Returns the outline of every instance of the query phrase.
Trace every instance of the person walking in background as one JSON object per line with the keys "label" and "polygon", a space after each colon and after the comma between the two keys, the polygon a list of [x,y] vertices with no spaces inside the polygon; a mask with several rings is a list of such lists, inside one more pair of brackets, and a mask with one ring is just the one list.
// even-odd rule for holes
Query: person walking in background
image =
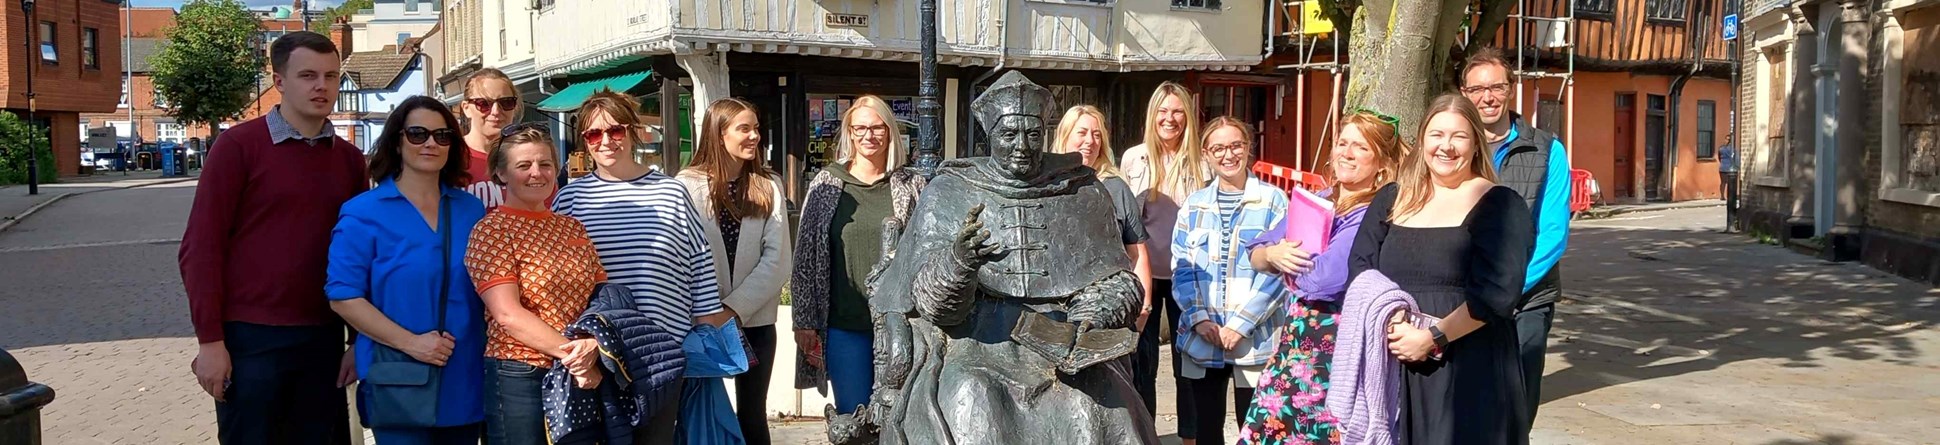
{"label": "person walking in background", "polygon": [[1415,299],[1420,312],[1437,320],[1407,320],[1402,312],[1389,322],[1388,351],[1406,366],[1400,384],[1401,411],[1393,437],[1402,444],[1528,444],[1528,409],[1514,319],[1535,237],[1528,207],[1512,188],[1496,184],[1486,134],[1474,105],[1460,95],[1448,94],[1434,98],[1425,114],[1418,151],[1402,167],[1395,184],[1381,188],[1370,205],[1352,247],[1350,276],[1377,269]]}
{"label": "person walking in background", "polygon": [[774,172],[767,166],[761,145],[760,126],[755,108],[744,100],[719,99],[708,107],[692,162],[676,176],[683,183],[696,213],[700,216],[714,261],[728,315],[737,318],[754,353],[748,372],[735,377],[737,415],[746,444],[770,444],[766,403],[776,349],[776,320],[782,287],[786,284],[793,268],[786,197]]}
{"label": "person walking in background", "polygon": [[[577,219],[585,226],[612,283],[626,286],[634,294],[638,309],[676,338],[685,338],[698,322],[722,327],[731,315],[722,303],[720,286],[703,222],[691,204],[681,182],[637,162],[634,151],[640,149],[638,103],[621,93],[603,91],[594,94],[579,108],[575,125],[597,166],[593,173],[576,179],[559,189],[553,208],[556,213]],[[671,443],[674,439],[678,409],[662,409],[652,420],[643,422],[635,437],[644,443]],[[666,406],[681,406],[677,396]],[[669,391],[680,392],[681,384],[675,383]]]}
{"label": "person walking in background", "polygon": [[1726,221],[1725,232],[1731,232],[1736,230],[1739,204],[1739,174],[1740,162],[1739,153],[1735,143],[1735,132],[1725,138],[1726,143],[1717,151],[1717,159],[1720,176],[1720,183],[1723,196],[1726,201]]}
{"label": "person walking in background", "polygon": [[540,125],[526,124],[508,128],[487,159],[488,179],[505,190],[505,202],[485,215],[472,230],[464,260],[471,282],[475,284],[486,311],[486,339],[484,366],[485,438],[488,445],[535,445],[549,443],[542,404],[542,379],[556,361],[565,363],[589,386],[596,386],[602,377],[596,369],[599,348],[595,339],[568,340],[560,333],[586,311],[596,286],[608,278],[584,226],[578,220],[553,213],[547,206],[557,187],[558,162],[552,136]]}
{"label": "person walking in background", "polygon": [[1117,215],[1121,237],[1132,260],[1132,271],[1138,276],[1144,297],[1139,316],[1132,325],[1133,330],[1142,330],[1153,306],[1152,275],[1145,243],[1149,237],[1144,226],[1143,205],[1122,178],[1114,160],[1109,141],[1110,137],[1102,111],[1090,105],[1080,105],[1069,108],[1060,120],[1052,147],[1054,153],[1077,153],[1081,155],[1083,164],[1094,169],[1104,188],[1111,196]]}
{"label": "person walking in background", "polygon": [[1348,274],[1350,253],[1369,204],[1377,190],[1394,180],[1408,149],[1395,126],[1396,118],[1361,109],[1342,118],[1332,155],[1332,187],[1323,194],[1333,200],[1335,214],[1326,247],[1315,256],[1286,240],[1292,219],[1248,243],[1253,268],[1281,275],[1293,282],[1292,295],[1286,303],[1287,324],[1278,333],[1274,355],[1268,360],[1250,406],[1243,415],[1242,444],[1275,445],[1321,445],[1341,443],[1339,422],[1323,403],[1328,396],[1337,327],[1336,319],[1342,312],[1344,294],[1351,278]]}
{"label": "person walking in background", "polygon": [[1487,138],[1495,153],[1491,161],[1499,175],[1499,183],[1518,193],[1532,213],[1536,239],[1514,321],[1518,334],[1529,409],[1523,425],[1532,426],[1539,400],[1548,336],[1554,321],[1554,304],[1561,297],[1559,263],[1566,248],[1570,221],[1571,171],[1568,155],[1560,140],[1552,134],[1524,124],[1519,115],[1511,110],[1508,66],[1500,50],[1482,46],[1463,62],[1462,94],[1477,107]]}
{"label": "person walking in background", "polygon": [[1179,315],[1183,323],[1174,343],[1181,356],[1179,374],[1189,381],[1197,424],[1194,428],[1198,438],[1213,441],[1224,440],[1225,425],[1230,422],[1225,415],[1228,390],[1232,393],[1236,414],[1243,414],[1253,398],[1253,388],[1276,343],[1271,335],[1286,321],[1282,306],[1287,291],[1280,278],[1253,267],[1250,252],[1240,247],[1282,223],[1288,206],[1288,192],[1251,177],[1253,132],[1247,124],[1230,117],[1220,117],[1209,123],[1203,141],[1204,151],[1217,176],[1214,184],[1189,195],[1172,232],[1173,296],[1184,311]]}
{"label": "person walking in background", "polygon": [[[379,181],[377,187],[344,204],[330,243],[328,277],[324,288],[332,309],[360,333],[355,340],[360,418],[371,427],[378,445],[476,444],[484,418],[482,373],[485,338],[482,308],[473,286],[466,278],[463,260],[472,226],[485,215],[483,203],[461,189],[467,184],[465,145],[455,130],[460,124],[445,105],[433,98],[418,96],[405,99],[387,119],[373,149],[368,174]],[[378,403],[388,385],[423,385],[422,375],[371,372],[379,366],[425,369],[438,373],[436,400],[412,400],[408,402],[431,402],[431,406]],[[413,422],[411,411],[431,411],[430,422]]]}
{"label": "person walking in background", "polygon": [[[1166,81],[1156,88],[1148,103],[1141,144],[1127,149],[1119,167],[1130,189],[1141,198],[1147,235],[1171,241],[1177,216],[1186,196],[1206,186],[1211,174],[1201,156],[1198,119],[1190,90],[1176,83]],[[1181,310],[1173,297],[1171,246],[1148,244],[1146,258],[1152,279],[1150,300],[1154,305],[1165,304],[1162,315],[1157,307],[1143,307],[1140,314],[1147,314],[1137,350],[1133,381],[1149,412],[1156,414],[1156,389],[1160,336],[1165,326],[1175,330],[1187,330],[1179,318]],[[1196,443],[1194,405],[1191,391],[1175,391],[1175,403],[1179,418],[1178,436],[1188,445]],[[1172,366],[1176,388],[1189,388],[1188,382],[1179,376],[1180,355],[1175,344]]]}
{"label": "person walking in background", "polygon": [[464,83],[464,97],[460,103],[461,114],[466,121],[464,137],[465,143],[470,149],[466,154],[469,158],[467,171],[470,182],[466,187],[466,191],[479,198],[488,210],[502,205],[506,199],[503,186],[493,180],[488,158],[505,128],[517,123],[521,119],[523,104],[515,86],[506,74],[496,68],[483,68],[471,75]]}
{"label": "person walking in background", "polygon": [[350,440],[344,387],[355,378],[341,318],[331,311],[324,294],[331,230],[344,203],[369,188],[364,157],[360,149],[333,134],[328,118],[338,97],[342,67],[337,47],[324,35],[305,31],[284,35],[269,46],[273,80],[283,99],[263,116],[225,130],[210,150],[189,216],[178,259],[199,348],[191,367],[199,385],[215,400],[220,444],[343,444]]}
{"label": "person walking in background", "polygon": [[884,238],[885,219],[906,222],[925,181],[918,174],[898,167],[890,153],[903,151],[903,140],[887,103],[873,95],[857,98],[842,117],[836,162],[818,173],[810,183],[802,209],[796,247],[791,292],[796,341],[802,352],[797,364],[796,387],[800,389],[816,388],[826,395],[832,385],[836,413],[847,415],[869,402],[874,381],[873,327],[865,281],[882,258],[885,245],[895,240]]}

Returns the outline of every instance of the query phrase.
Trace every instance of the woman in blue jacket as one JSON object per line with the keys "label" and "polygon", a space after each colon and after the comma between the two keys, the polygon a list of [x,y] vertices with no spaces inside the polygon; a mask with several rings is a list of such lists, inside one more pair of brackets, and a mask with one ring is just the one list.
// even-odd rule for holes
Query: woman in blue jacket
{"label": "woman in blue jacket", "polygon": [[[331,308],[356,329],[355,355],[359,380],[359,413],[368,425],[393,425],[421,409],[436,413],[426,426],[372,428],[378,444],[476,444],[483,419],[483,363],[485,339],[482,305],[468,277],[463,257],[470,230],[484,215],[483,203],[462,189],[468,182],[464,141],[457,135],[458,122],[447,107],[435,99],[419,96],[407,99],[389,117],[375,145],[369,169],[378,186],[344,204],[332,238],[325,289]],[[387,372],[372,373],[374,355],[385,368],[413,368],[415,363],[427,364],[440,375],[435,405],[392,410],[392,405],[369,403],[372,393],[391,383],[407,386],[415,382]],[[383,362],[384,348],[403,353],[416,363]]]}

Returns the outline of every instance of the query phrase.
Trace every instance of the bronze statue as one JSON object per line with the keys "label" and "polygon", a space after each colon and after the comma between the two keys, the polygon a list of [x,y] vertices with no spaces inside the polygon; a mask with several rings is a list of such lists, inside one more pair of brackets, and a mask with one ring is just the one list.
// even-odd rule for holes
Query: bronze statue
{"label": "bronze statue", "polygon": [[992,156],[948,161],[925,188],[910,221],[890,221],[886,235],[898,243],[871,279],[871,304],[876,313],[877,386],[870,405],[853,417],[831,417],[831,440],[837,443],[934,444],[1156,444],[1155,429],[1132,387],[1126,356],[1135,348],[1136,334],[1129,329],[1142,297],[1115,223],[1113,204],[1093,173],[1075,154],[1046,154],[1048,123],[1056,105],[1050,92],[1013,70],[971,103],[976,119],[991,137]]}

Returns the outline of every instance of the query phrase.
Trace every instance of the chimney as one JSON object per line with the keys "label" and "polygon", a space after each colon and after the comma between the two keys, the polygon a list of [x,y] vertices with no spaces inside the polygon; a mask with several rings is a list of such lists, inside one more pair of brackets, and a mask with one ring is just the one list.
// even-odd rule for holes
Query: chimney
{"label": "chimney", "polygon": [[340,17],[330,27],[330,37],[334,44],[337,45],[340,57],[347,58],[353,51],[352,31],[347,19]]}

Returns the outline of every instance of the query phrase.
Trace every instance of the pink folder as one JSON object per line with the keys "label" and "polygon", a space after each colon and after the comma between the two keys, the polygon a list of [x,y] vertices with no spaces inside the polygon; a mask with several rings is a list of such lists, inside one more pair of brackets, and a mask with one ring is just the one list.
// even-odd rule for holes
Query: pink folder
{"label": "pink folder", "polygon": [[1334,216],[1334,206],[1332,202],[1300,188],[1294,188],[1290,194],[1289,207],[1285,216],[1286,240],[1300,242],[1298,249],[1317,255],[1326,249],[1331,233]]}

